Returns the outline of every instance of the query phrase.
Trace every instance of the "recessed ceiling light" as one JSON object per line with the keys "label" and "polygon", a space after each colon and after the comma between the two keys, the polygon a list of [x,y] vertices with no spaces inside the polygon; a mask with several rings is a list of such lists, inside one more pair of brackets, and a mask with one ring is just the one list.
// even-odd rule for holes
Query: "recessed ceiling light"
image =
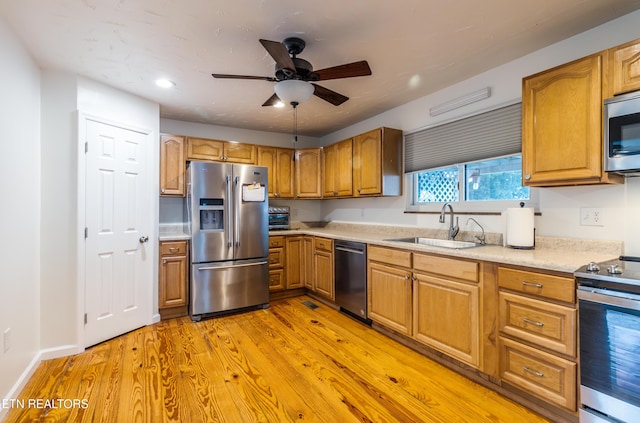
{"label": "recessed ceiling light", "polygon": [[282,101],[278,101],[278,102],[274,104],[274,107],[281,108],[285,106],[285,105]]}
{"label": "recessed ceiling light", "polygon": [[164,88],[171,88],[175,86],[176,85],[174,82],[167,79],[160,78],[162,79],[157,79],[155,82],[157,86]]}

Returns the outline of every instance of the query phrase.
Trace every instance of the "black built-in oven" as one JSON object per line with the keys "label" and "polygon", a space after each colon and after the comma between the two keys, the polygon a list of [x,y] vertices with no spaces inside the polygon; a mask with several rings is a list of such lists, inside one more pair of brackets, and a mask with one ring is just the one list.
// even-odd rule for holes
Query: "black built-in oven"
{"label": "black built-in oven", "polygon": [[623,422],[627,423],[640,422],[640,259],[626,257],[622,257],[618,260],[599,264],[592,263],[579,269],[575,274],[578,286],[580,361],[580,393],[581,407],[579,412],[580,422],[617,423]]}

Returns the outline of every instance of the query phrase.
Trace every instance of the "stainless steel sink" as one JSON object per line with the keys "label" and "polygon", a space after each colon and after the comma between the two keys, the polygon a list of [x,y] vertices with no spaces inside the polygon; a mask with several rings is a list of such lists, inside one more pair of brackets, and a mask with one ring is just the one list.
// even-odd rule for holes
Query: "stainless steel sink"
{"label": "stainless steel sink", "polygon": [[424,245],[440,247],[452,249],[462,249],[478,247],[484,244],[465,241],[450,240],[429,238],[417,237],[413,237],[409,238],[403,238],[385,239],[385,241],[390,241],[401,242]]}

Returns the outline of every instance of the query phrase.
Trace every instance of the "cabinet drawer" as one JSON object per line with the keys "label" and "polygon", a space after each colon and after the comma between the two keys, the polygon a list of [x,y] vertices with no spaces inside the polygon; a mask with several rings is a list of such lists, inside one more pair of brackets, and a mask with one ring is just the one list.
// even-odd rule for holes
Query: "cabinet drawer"
{"label": "cabinet drawer", "polygon": [[321,250],[332,251],[333,247],[332,249],[333,244],[331,239],[316,237],[315,240],[315,249],[317,250]]}
{"label": "cabinet drawer", "polygon": [[411,252],[390,248],[380,247],[372,245],[368,245],[367,255],[369,260],[376,261],[406,268],[411,268],[412,264],[411,256],[412,256]]}
{"label": "cabinet drawer", "polygon": [[500,330],[504,333],[563,354],[576,356],[576,310],[571,308],[501,291],[499,295],[500,319]]}
{"label": "cabinet drawer", "polygon": [[422,271],[465,280],[473,282],[478,282],[478,263],[450,258],[414,253],[413,258],[413,265],[414,269]]}
{"label": "cabinet drawer", "polygon": [[284,248],[280,247],[274,248],[269,248],[269,268],[271,269],[273,268],[284,267]]}
{"label": "cabinet drawer", "polygon": [[558,405],[572,411],[576,411],[577,371],[576,363],[561,358],[538,350],[508,339],[500,337],[500,373],[502,379],[544,400]]}
{"label": "cabinet drawer", "polygon": [[506,268],[499,268],[498,273],[498,281],[499,287],[555,300],[571,303],[575,303],[575,283],[573,278],[562,277],[527,271],[518,270]]}
{"label": "cabinet drawer", "polygon": [[160,252],[161,256],[166,256],[185,255],[187,252],[187,241],[164,241],[160,243]]}
{"label": "cabinet drawer", "polygon": [[269,290],[275,290],[284,289],[285,278],[284,269],[274,269],[269,271]]}
{"label": "cabinet drawer", "polygon": [[283,236],[270,236],[269,239],[269,248],[280,247],[284,247],[285,242]]}

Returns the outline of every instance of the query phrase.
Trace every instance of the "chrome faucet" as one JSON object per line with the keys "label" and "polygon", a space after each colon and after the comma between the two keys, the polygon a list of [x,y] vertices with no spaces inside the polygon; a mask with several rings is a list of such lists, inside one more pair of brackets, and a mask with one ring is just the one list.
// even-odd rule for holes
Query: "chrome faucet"
{"label": "chrome faucet", "polygon": [[486,243],[484,228],[480,225],[478,221],[473,218],[468,218],[467,223],[468,226],[469,222],[469,221],[473,221],[477,226],[479,226],[482,231],[482,234],[479,236],[475,236],[475,238],[479,240],[481,245],[485,245]]}
{"label": "chrome faucet", "polygon": [[458,221],[459,217],[456,217],[456,222],[455,227],[453,222],[454,212],[452,207],[450,203],[445,203],[441,210],[439,221],[441,223],[445,223],[445,218],[446,208],[448,205],[450,212],[450,223],[448,240],[454,240],[455,236],[458,234],[459,230]]}

